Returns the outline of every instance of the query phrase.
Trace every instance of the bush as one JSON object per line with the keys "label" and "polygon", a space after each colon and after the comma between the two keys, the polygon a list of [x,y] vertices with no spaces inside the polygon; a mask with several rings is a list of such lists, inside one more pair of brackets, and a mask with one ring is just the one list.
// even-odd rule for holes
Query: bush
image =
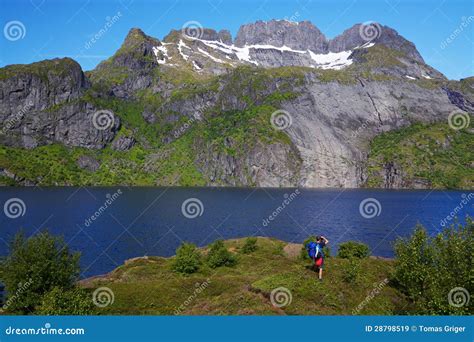
{"label": "bush", "polygon": [[183,243],[177,250],[175,260],[173,264],[173,268],[176,272],[186,274],[190,274],[196,272],[199,268],[201,264],[201,255],[199,251],[195,245],[190,243]]}
{"label": "bush", "polygon": [[359,260],[355,258],[350,258],[347,264],[344,264],[342,268],[343,272],[342,277],[344,282],[352,284],[357,282],[361,273],[361,267],[360,260]]}
{"label": "bush", "polygon": [[234,266],[237,261],[234,255],[228,251],[224,244],[222,240],[216,240],[211,246],[209,252],[207,256],[207,261],[208,265],[212,268],[216,268],[222,266]]}
{"label": "bush", "polygon": [[50,291],[55,287],[66,289],[72,289],[79,275],[80,270],[79,265],[80,253],[71,253],[61,237],[52,237],[48,232],[42,232],[26,240],[22,232],[15,236],[10,246],[10,253],[0,265],[0,274],[8,295],[7,305],[9,311],[24,314],[31,313],[42,301],[43,295]]}
{"label": "bush", "polygon": [[358,258],[360,259],[368,257],[370,254],[370,250],[367,244],[355,241],[349,241],[340,244],[338,250],[338,257],[343,258]]}
{"label": "bush", "polygon": [[257,238],[255,237],[248,237],[245,241],[244,245],[241,250],[242,253],[247,254],[251,253],[257,250]]}
{"label": "bush", "polygon": [[79,288],[74,288],[70,290],[66,290],[56,287],[44,295],[41,304],[35,312],[42,315],[89,315],[94,313],[95,306],[94,306],[91,295],[86,290]]}
{"label": "bush", "polygon": [[466,225],[454,225],[446,229],[435,237],[430,237],[422,225],[417,226],[412,236],[405,239],[400,239],[395,243],[396,262],[394,279],[412,302],[413,312],[417,314],[441,315],[446,314],[472,314],[472,301],[459,305],[465,299],[469,298],[469,294],[474,293],[472,278],[474,247],[474,222],[468,218]]}
{"label": "bush", "polygon": [[[302,248],[300,254],[300,258],[304,260],[310,260],[310,258],[306,249],[306,245],[310,242],[314,242],[316,241],[316,237],[315,236],[311,236],[304,240]],[[325,246],[322,251],[323,251],[323,253],[326,258],[331,257],[331,252],[329,247],[327,246]]]}

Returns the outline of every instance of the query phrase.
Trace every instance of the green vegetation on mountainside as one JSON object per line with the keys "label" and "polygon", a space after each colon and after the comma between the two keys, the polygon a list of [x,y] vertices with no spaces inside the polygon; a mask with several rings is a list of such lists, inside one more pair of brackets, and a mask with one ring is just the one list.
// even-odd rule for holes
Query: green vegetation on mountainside
{"label": "green vegetation on mountainside", "polygon": [[375,137],[371,143],[367,169],[368,177],[367,186],[372,187],[383,187],[383,171],[386,164],[391,163],[396,164],[404,174],[404,180],[409,183],[417,179],[426,181],[434,188],[474,188],[474,134],[470,131],[474,125],[474,121],[471,116],[471,129],[453,130],[447,123],[425,125],[418,123],[399,130],[385,133]]}

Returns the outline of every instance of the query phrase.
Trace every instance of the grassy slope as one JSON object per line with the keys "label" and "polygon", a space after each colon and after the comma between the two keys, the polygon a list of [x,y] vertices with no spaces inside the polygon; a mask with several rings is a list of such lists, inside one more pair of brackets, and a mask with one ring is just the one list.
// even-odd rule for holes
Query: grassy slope
{"label": "grassy slope", "polygon": [[[401,167],[405,174],[405,178],[409,181],[417,178],[429,181],[434,188],[474,188],[474,169],[472,164],[474,160],[474,134],[465,129],[458,131],[453,130],[446,122],[432,125],[414,124],[407,128],[382,134],[376,137],[371,143],[371,150],[368,161],[368,180],[367,185],[371,187],[381,187],[383,183],[381,172],[386,162],[394,162]],[[473,127],[474,120],[471,119],[471,127]]]}
{"label": "grassy slope", "polygon": [[[197,273],[187,276],[178,275],[171,270],[172,259],[153,257],[132,261],[116,269],[104,279],[88,281],[83,284],[88,287],[107,286],[113,290],[115,297],[114,304],[100,310],[100,314],[157,314],[161,315],[172,314],[188,299],[192,298],[181,310],[182,314],[224,315],[235,314],[288,314],[293,315],[304,314],[315,315],[350,314],[382,280],[388,277],[393,267],[393,261],[368,258],[362,261],[360,277],[353,283],[347,283],[342,279],[349,260],[337,258],[327,258],[324,282],[319,282],[316,278],[316,274],[307,267],[310,262],[287,257],[283,251],[284,242],[266,238],[258,238],[258,250],[248,255],[239,253],[239,248],[245,243],[243,239],[225,241],[227,248],[237,254],[239,262],[234,268],[224,267],[213,270],[205,267]],[[394,287],[387,285],[375,296],[359,314],[395,314],[405,303],[403,297]],[[292,294],[292,303],[280,309],[273,307],[269,298],[272,290],[282,286],[288,288]],[[205,282],[209,278],[209,285],[200,292],[196,294],[196,284]]]}

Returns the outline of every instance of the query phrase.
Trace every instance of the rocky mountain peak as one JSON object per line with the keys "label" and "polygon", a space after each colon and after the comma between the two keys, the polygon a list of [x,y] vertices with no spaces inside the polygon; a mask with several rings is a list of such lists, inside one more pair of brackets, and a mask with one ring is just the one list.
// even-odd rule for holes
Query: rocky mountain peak
{"label": "rocky mountain peak", "polygon": [[270,45],[278,47],[285,46],[297,50],[311,50],[316,53],[327,51],[327,42],[323,33],[309,21],[295,22],[284,20],[272,20],[266,22],[262,21],[258,21],[254,23],[242,25],[238,31],[234,44],[239,47],[247,45]]}
{"label": "rocky mountain peak", "polygon": [[374,22],[372,23],[356,24],[328,42],[328,47],[330,52],[337,52],[350,50],[368,43],[381,44],[393,49],[404,52],[411,58],[419,62],[424,63],[423,59],[417,50],[415,45],[400,35],[399,35],[397,31],[389,27]]}

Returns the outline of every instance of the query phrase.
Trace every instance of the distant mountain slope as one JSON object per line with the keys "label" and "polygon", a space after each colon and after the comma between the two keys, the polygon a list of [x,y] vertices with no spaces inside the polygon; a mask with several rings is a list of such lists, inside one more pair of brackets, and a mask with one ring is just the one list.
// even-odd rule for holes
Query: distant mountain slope
{"label": "distant mountain slope", "polygon": [[[280,20],[243,25],[234,40],[229,32],[195,27],[173,30],[161,41],[145,34],[139,29],[131,29],[120,49],[93,71],[83,73],[79,65],[71,59],[57,59],[25,65],[12,65],[0,69],[0,182],[4,184],[58,184],[77,185],[122,184],[341,187],[472,187],[473,164],[465,163],[460,182],[434,182],[426,175],[434,166],[421,163],[420,179],[414,184],[407,172],[399,172],[401,179],[395,182],[379,181],[390,176],[389,160],[373,159],[381,144],[371,144],[374,138],[385,132],[404,129],[415,123],[431,126],[459,117],[469,121],[474,110],[474,78],[450,82],[439,72],[426,64],[414,45],[391,28],[374,23],[367,25],[357,24],[330,41],[310,22],[296,23]],[[472,123],[466,122],[463,128],[442,130],[439,142],[456,135],[470,150]],[[448,163],[447,159],[435,158],[432,163]],[[421,154],[434,153],[428,149]]]}

